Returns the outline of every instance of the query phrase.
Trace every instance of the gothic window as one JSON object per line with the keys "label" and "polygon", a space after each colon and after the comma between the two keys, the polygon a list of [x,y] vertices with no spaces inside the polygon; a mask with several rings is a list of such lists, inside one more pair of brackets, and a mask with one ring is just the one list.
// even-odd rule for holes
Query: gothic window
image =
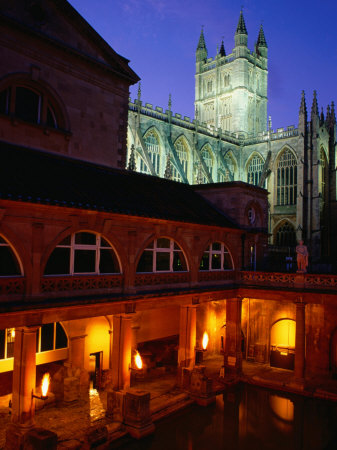
{"label": "gothic window", "polygon": [[66,126],[62,122],[62,118],[58,108],[54,100],[45,92],[40,91],[24,85],[17,84],[13,84],[0,92],[0,114],[9,115],[26,122],[42,125],[51,128],[63,128]]}
{"label": "gothic window", "polygon": [[146,134],[144,141],[152,163],[155,171],[157,175],[159,175],[160,167],[160,153],[159,140],[157,134],[152,130]]}
{"label": "gothic window", "polygon": [[141,157],[139,157],[137,167],[139,167],[139,171],[142,173],[149,173],[148,167],[145,162],[143,158]]}
{"label": "gothic window", "polygon": [[[207,167],[210,174],[211,175],[212,175],[213,165],[213,160],[209,146],[205,146],[201,151],[201,155],[205,164]],[[204,173],[202,183],[205,184],[209,181],[208,180]]]}
{"label": "gothic window", "polygon": [[180,247],[171,239],[162,237],[154,240],[148,245],[142,254],[137,267],[137,273],[158,272],[178,272],[187,271],[187,267],[185,257]]}
{"label": "gothic window", "polygon": [[[41,352],[55,350],[68,347],[68,339],[63,327],[60,323],[57,322],[53,323],[45,324],[37,331],[36,342],[36,352],[39,353]],[[14,356],[15,328],[0,329],[0,360],[10,358]]]}
{"label": "gothic window", "polygon": [[287,221],[285,221],[278,227],[275,233],[275,236],[274,241],[275,245],[282,247],[295,247],[296,245],[296,234],[295,229],[291,223]]}
{"label": "gothic window", "polygon": [[327,172],[328,168],[326,156],[323,148],[320,151],[320,180],[321,190],[322,202],[323,206],[326,201],[326,197],[327,193],[326,187],[328,174]]}
{"label": "gothic window", "polygon": [[292,205],[296,204],[297,190],[297,161],[293,153],[289,149],[285,149],[282,153],[278,161],[277,168],[277,205]]}
{"label": "gothic window", "polygon": [[234,180],[235,174],[235,169],[236,169],[234,160],[232,156],[231,152],[227,152],[225,156],[224,155],[225,166],[221,166],[222,170],[219,175],[219,182],[228,182]]}
{"label": "gothic window", "polygon": [[230,84],[230,75],[228,74],[224,74],[223,79],[223,83],[224,87],[228,87]]}
{"label": "gothic window", "polygon": [[209,271],[222,270],[233,270],[233,265],[232,258],[226,246],[221,242],[214,242],[208,246],[203,255],[200,264],[199,270]]}
{"label": "gothic window", "polygon": [[[187,177],[188,169],[188,151],[187,146],[183,138],[179,138],[175,143],[174,146],[176,150],[177,154],[178,157],[184,172]],[[183,180],[182,179],[179,172],[176,167],[172,166],[172,176],[173,180],[181,182]]]}
{"label": "gothic window", "polygon": [[207,84],[207,93],[211,93],[213,89],[212,82],[213,81],[208,81]]}
{"label": "gothic window", "polygon": [[115,252],[107,241],[103,237],[98,234],[89,232],[78,232],[67,237],[59,244],[55,247],[48,260],[45,268],[44,275],[63,275],[86,274],[107,274],[120,273],[120,266]]}
{"label": "gothic window", "polygon": [[251,158],[247,171],[247,177],[248,183],[258,186],[262,175],[264,164],[264,162],[260,156],[256,155],[255,155]]}
{"label": "gothic window", "polygon": [[22,270],[21,272],[20,264],[9,243],[0,236],[0,276],[18,276],[22,275]]}

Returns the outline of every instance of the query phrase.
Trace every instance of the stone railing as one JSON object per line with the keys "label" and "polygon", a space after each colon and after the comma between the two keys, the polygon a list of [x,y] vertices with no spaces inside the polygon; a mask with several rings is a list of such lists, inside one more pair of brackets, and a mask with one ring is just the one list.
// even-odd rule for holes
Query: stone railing
{"label": "stone railing", "polygon": [[238,272],[238,282],[247,285],[261,285],[271,287],[300,287],[306,289],[325,289],[327,288],[336,289],[337,285],[337,275],[330,275],[295,273],[264,272],[245,271]]}
{"label": "stone railing", "polygon": [[115,275],[100,275],[64,276],[44,276],[41,281],[41,293],[52,292],[76,291],[106,289],[118,288],[122,288],[123,274],[117,274]]}
{"label": "stone railing", "polygon": [[136,274],[135,281],[135,287],[144,286],[157,285],[174,284],[185,283],[189,282],[190,276],[189,272],[172,273],[171,272],[167,273],[146,273]]}
{"label": "stone railing", "polygon": [[200,271],[199,274],[198,279],[199,277],[199,282],[216,281],[235,281],[235,271],[229,270],[225,271]]}
{"label": "stone railing", "polygon": [[0,295],[15,294],[21,295],[25,293],[25,277],[0,277]]}

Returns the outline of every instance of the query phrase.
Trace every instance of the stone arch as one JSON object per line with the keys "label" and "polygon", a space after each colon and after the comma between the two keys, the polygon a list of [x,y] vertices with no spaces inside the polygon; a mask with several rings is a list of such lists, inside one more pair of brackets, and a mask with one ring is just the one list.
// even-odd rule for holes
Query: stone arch
{"label": "stone arch", "polygon": [[[0,229],[0,246],[3,253],[1,260],[4,262],[6,258],[11,265],[11,272],[14,272],[9,274],[0,272],[0,276],[9,276],[13,275],[20,276],[24,276],[26,272],[24,269],[25,265],[23,263],[18,251],[17,250],[15,245],[13,245],[12,241],[6,233],[4,233]],[[7,269],[8,271],[8,266]]]}
{"label": "stone arch", "polygon": [[[36,81],[32,79],[31,75],[26,73],[17,73],[15,74],[9,74],[2,78],[0,82],[0,94],[7,89],[16,89],[18,86],[35,92],[42,96],[44,102],[51,106],[53,111],[57,118],[57,122],[58,126],[55,128],[70,132],[70,121],[65,104],[57,91],[53,87],[43,80]],[[9,111],[11,116],[15,111]]]}
{"label": "stone arch", "polygon": [[278,367],[291,370],[294,370],[295,345],[296,327],[296,320],[286,317],[273,322],[270,328],[270,365],[274,367]]}

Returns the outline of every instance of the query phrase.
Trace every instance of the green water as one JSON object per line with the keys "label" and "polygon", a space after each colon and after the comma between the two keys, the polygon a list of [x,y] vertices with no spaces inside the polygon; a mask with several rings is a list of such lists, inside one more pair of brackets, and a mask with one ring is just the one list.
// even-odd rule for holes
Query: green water
{"label": "green water", "polygon": [[128,438],[118,444],[118,448],[126,450],[199,450],[207,449],[214,450],[249,450],[279,449],[290,450],[337,450],[337,404],[335,403],[282,393],[246,385],[241,385],[217,397],[215,404],[208,407],[193,405],[168,418],[156,423],[156,432],[151,436],[137,442]]}

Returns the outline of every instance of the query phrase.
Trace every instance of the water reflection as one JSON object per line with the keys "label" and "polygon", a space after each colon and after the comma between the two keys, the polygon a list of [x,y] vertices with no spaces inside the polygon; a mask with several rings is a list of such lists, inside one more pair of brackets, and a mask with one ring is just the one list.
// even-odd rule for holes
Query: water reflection
{"label": "water reflection", "polygon": [[241,385],[217,397],[215,404],[206,408],[197,406],[192,406],[161,422],[156,424],[156,431],[154,435],[138,442],[129,439],[121,443],[119,448],[131,450],[202,450],[206,449],[217,450],[255,450],[274,449],[297,450],[325,450],[336,449],[335,433],[337,420],[337,405],[329,402],[285,394],[245,385]]}

